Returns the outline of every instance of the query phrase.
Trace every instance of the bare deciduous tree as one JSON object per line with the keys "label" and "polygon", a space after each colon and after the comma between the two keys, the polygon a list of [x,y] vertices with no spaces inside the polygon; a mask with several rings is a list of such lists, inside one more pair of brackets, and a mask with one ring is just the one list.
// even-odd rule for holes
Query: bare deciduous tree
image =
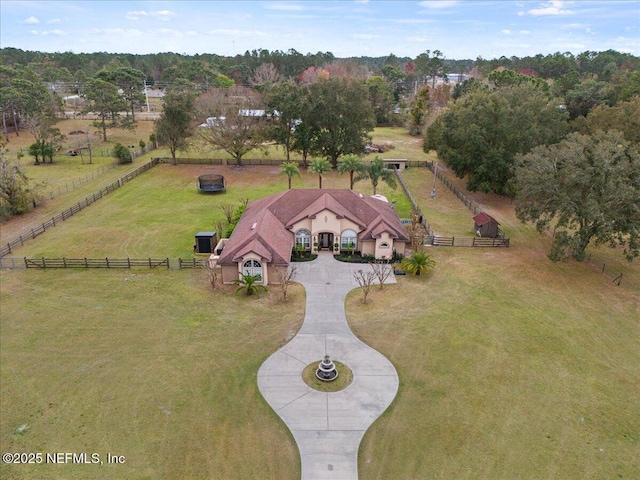
{"label": "bare deciduous tree", "polygon": [[362,270],[358,270],[357,272],[354,272],[354,278],[358,284],[362,288],[363,294],[363,298],[362,303],[366,303],[368,295],[371,289],[373,282],[376,278],[376,274],[371,270],[366,272]]}
{"label": "bare deciduous tree", "polygon": [[271,63],[263,63],[256,69],[253,77],[251,81],[252,84],[258,86],[267,86],[282,82],[284,78],[278,71],[275,66]]}
{"label": "bare deciduous tree", "polygon": [[388,279],[392,271],[392,266],[388,263],[375,263],[371,264],[373,272],[379,281],[379,289],[383,289],[384,282]]}
{"label": "bare deciduous tree", "polygon": [[427,233],[423,224],[422,223],[422,216],[419,211],[413,209],[412,214],[412,225],[409,233],[412,251],[419,251],[423,246],[425,237]]}
{"label": "bare deciduous tree", "polygon": [[227,225],[231,223],[232,221],[233,215],[236,208],[235,206],[228,204],[221,204],[219,206],[223,213],[227,222]]}
{"label": "bare deciduous tree", "polygon": [[276,272],[276,278],[279,284],[281,290],[283,301],[287,302],[287,297],[289,286],[294,282],[296,275],[297,268],[294,266],[292,266],[287,269],[278,269]]}
{"label": "bare deciduous tree", "polygon": [[209,259],[205,259],[203,263],[205,272],[207,277],[207,279],[213,290],[215,290],[218,278],[219,273],[217,267],[213,265]]}
{"label": "bare deciduous tree", "polygon": [[223,89],[213,89],[200,96],[195,103],[198,115],[207,119],[207,126],[198,129],[199,135],[203,141],[215,150],[223,150],[230,154],[236,161],[237,166],[242,166],[242,157],[253,149],[265,150],[264,142],[267,136],[268,119],[260,112],[264,107],[264,102],[257,92],[236,87]]}

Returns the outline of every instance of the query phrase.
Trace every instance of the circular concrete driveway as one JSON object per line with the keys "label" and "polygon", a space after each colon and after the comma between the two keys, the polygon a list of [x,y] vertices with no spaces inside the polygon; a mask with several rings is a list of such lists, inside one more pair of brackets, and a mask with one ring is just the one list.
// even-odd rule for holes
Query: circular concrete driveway
{"label": "circular concrete driveway", "polygon": [[[296,281],[302,283],[306,291],[306,311],[304,323],[296,336],[286,345],[269,357],[261,366],[258,373],[258,386],[262,395],[288,426],[300,450],[303,480],[354,480],[358,478],[357,465],[359,444],[366,430],[388,407],[397,393],[399,382],[395,368],[384,356],[359,340],[351,331],[346,321],[344,303],[347,293],[358,286],[353,277],[354,271],[368,269],[371,265],[337,262],[330,253],[321,253],[314,262],[297,263]],[[325,393],[310,388],[302,379],[302,372],[306,365],[322,359],[327,354],[333,359],[348,365],[353,371],[353,382],[341,392]],[[386,283],[394,283],[395,279],[392,274]]]}

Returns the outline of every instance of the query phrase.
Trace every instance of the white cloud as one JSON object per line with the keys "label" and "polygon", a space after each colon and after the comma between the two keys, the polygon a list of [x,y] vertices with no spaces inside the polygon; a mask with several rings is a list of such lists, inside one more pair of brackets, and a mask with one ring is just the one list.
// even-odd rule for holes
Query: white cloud
{"label": "white cloud", "polygon": [[106,28],[104,29],[94,29],[93,33],[97,35],[116,36],[120,37],[124,36],[131,37],[139,37],[143,36],[142,31],[135,29],[111,28]]}
{"label": "white cloud", "polygon": [[55,30],[43,31],[41,34],[44,36],[52,35],[55,36],[64,36],[68,34],[64,31],[57,29],[53,29]]}
{"label": "white cloud", "polygon": [[425,0],[417,3],[422,7],[434,9],[450,7],[458,3],[458,0]]}
{"label": "white cloud", "polygon": [[61,19],[58,18],[54,18],[46,22],[46,23],[51,25],[56,24],[60,24],[62,23]]}
{"label": "white cloud", "polygon": [[174,14],[175,13],[167,10],[155,11],[150,11],[148,12],[143,10],[141,11],[130,11],[125,14],[125,18],[129,20],[138,20],[142,17],[146,17],[148,16],[157,19],[161,21],[169,21]]}
{"label": "white cloud", "polygon": [[143,17],[147,15],[147,11],[130,11],[125,14],[125,18],[129,20],[139,20],[140,17]]}
{"label": "white cloud", "polygon": [[305,9],[302,5],[286,2],[274,2],[267,4],[264,8],[271,10],[288,11],[301,11]]}
{"label": "white cloud", "polygon": [[265,36],[265,32],[233,29],[216,29],[205,32],[208,34],[211,35],[224,35],[236,37],[246,37],[261,36]]}
{"label": "white cloud", "polygon": [[501,29],[501,33],[505,35],[511,35],[512,31],[508,29],[503,29],[502,31]]}
{"label": "white cloud", "polygon": [[365,4],[369,3],[370,0],[355,0],[355,3]]}
{"label": "white cloud", "polygon": [[170,36],[176,38],[182,38],[186,35],[180,31],[172,29],[164,28],[160,28],[162,29],[157,29],[156,32],[157,33],[164,37]]}
{"label": "white cloud", "polygon": [[428,37],[420,36],[410,36],[405,39],[408,42],[415,42],[417,43],[430,41]]}
{"label": "white cloud", "polygon": [[40,23],[39,19],[33,16],[31,16],[24,21],[25,24],[32,25],[38,24]]}
{"label": "white cloud", "polygon": [[529,14],[535,16],[547,16],[566,15],[570,15],[574,13],[573,11],[563,9],[565,1],[560,0],[551,0],[542,4],[542,8],[532,9],[528,11]]}
{"label": "white cloud", "polygon": [[431,20],[414,18],[409,18],[405,19],[385,19],[384,21],[389,23],[402,24],[417,24],[432,23],[435,21]]}
{"label": "white cloud", "polygon": [[530,35],[531,32],[528,30],[521,30],[518,32],[522,35]]}
{"label": "white cloud", "polygon": [[372,39],[379,38],[379,35],[367,34],[353,34],[352,33],[351,38],[358,39],[370,40]]}
{"label": "white cloud", "polygon": [[175,13],[167,10],[162,10],[160,11],[154,11],[150,12],[150,15],[155,18],[161,21],[169,21],[170,19],[174,14]]}

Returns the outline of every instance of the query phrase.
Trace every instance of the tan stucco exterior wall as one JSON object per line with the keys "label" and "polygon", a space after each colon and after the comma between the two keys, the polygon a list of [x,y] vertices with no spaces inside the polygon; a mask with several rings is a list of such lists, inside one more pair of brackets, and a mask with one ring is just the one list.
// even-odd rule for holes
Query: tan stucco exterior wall
{"label": "tan stucco exterior wall", "polygon": [[222,280],[223,284],[231,284],[239,278],[237,265],[221,265],[222,275]]}
{"label": "tan stucco exterior wall", "polygon": [[375,242],[373,241],[367,241],[365,242],[359,242],[360,246],[360,250],[362,255],[374,255],[375,253]]}
{"label": "tan stucco exterior wall", "polygon": [[[377,238],[375,242],[375,251],[374,255],[376,259],[380,259],[384,258],[389,259],[392,257],[394,242],[394,240],[390,237],[388,233],[383,233],[380,238]],[[384,244],[387,247],[383,247]]]}
{"label": "tan stucco exterior wall", "polygon": [[352,230],[359,234],[361,230],[358,225],[349,220],[344,218],[338,219],[334,213],[328,210],[324,210],[318,213],[314,219],[306,218],[294,224],[290,230],[294,233],[302,229],[307,229],[311,234],[311,246],[318,241],[318,234],[324,232],[332,233],[334,236],[334,243],[340,244],[341,233],[346,230]]}
{"label": "tan stucco exterior wall", "polygon": [[272,284],[280,284],[278,273],[279,271],[285,272],[287,268],[288,267],[282,266],[277,266],[269,265],[268,268],[268,272],[267,274],[269,279],[269,283]]}

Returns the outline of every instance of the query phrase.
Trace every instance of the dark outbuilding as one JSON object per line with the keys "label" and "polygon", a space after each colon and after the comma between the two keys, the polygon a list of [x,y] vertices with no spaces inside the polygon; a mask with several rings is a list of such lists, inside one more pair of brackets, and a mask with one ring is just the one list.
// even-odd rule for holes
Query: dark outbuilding
{"label": "dark outbuilding", "polygon": [[217,232],[198,232],[195,236],[194,253],[212,253],[214,249],[217,242]]}
{"label": "dark outbuilding", "polygon": [[481,237],[485,237],[494,238],[498,237],[499,231],[499,224],[493,217],[483,212],[473,217],[474,223],[474,230],[477,236]]}

